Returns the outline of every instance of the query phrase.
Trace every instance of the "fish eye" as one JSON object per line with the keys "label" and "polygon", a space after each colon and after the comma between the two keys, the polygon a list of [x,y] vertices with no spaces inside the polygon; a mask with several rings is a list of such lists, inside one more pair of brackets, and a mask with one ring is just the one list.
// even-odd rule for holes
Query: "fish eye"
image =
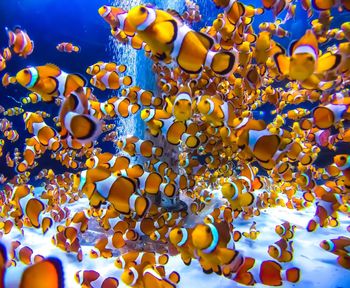
{"label": "fish eye", "polygon": [[342,161],[346,161],[346,157],[345,156],[341,156],[340,159]]}
{"label": "fish eye", "polygon": [[24,74],[29,74],[30,73],[28,69],[26,69],[22,72],[24,72]]}
{"label": "fish eye", "polygon": [[178,229],[177,234],[181,235],[183,233],[181,232],[183,231],[179,230]]}
{"label": "fish eye", "polygon": [[209,227],[206,228],[206,233],[208,233],[208,235],[211,231]]}
{"label": "fish eye", "polygon": [[312,56],[308,56],[307,59],[309,61],[313,61],[314,58]]}
{"label": "fish eye", "polygon": [[146,13],[147,9],[145,7],[141,7],[140,10],[141,13]]}
{"label": "fish eye", "polygon": [[176,102],[175,105],[178,106],[181,104],[178,102]]}
{"label": "fish eye", "polygon": [[132,271],[129,271],[128,275],[129,273],[129,276],[131,276],[133,275]]}

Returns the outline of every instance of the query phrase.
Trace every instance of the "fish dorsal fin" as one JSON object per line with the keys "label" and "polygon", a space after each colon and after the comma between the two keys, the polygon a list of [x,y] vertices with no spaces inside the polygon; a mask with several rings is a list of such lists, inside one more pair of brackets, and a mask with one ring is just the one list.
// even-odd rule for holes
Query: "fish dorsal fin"
{"label": "fish dorsal fin", "polygon": [[42,66],[38,66],[34,67],[36,68],[38,72],[40,77],[42,78],[51,77],[55,77],[61,74],[61,71],[59,67],[54,64],[48,63],[50,64],[47,64]]}
{"label": "fish dorsal fin", "polygon": [[52,63],[48,63],[44,66],[51,67],[49,68],[54,69],[58,72],[56,73],[60,73],[61,69],[56,65]]}
{"label": "fish dorsal fin", "polygon": [[214,40],[209,36],[201,32],[194,32],[198,38],[201,42],[208,50],[211,49],[214,44]]}
{"label": "fish dorsal fin", "polygon": [[166,12],[167,12],[171,15],[176,19],[182,23],[184,23],[184,19],[182,17],[176,10],[172,9],[167,9]]}

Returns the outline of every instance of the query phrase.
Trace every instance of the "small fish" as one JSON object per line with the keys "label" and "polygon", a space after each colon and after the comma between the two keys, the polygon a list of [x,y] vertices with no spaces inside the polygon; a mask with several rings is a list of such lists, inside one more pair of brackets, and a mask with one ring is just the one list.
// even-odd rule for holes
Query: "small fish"
{"label": "small fish", "polygon": [[[233,53],[227,52],[214,52],[210,50],[213,45],[213,40],[204,34],[196,32],[179,22],[178,18],[173,17],[170,13],[141,5],[133,8],[127,13],[127,18],[131,26],[136,30],[138,35],[150,46],[152,52],[159,60],[168,61],[175,58],[179,66],[186,72],[195,74],[200,72],[203,66],[208,66],[216,73],[220,75],[225,75],[234,70],[237,64],[236,57]],[[185,43],[197,43],[192,45],[190,50]]]}
{"label": "small fish", "polygon": [[29,37],[26,31],[22,30],[19,26],[16,26],[12,31],[6,27],[5,28],[9,38],[9,47],[11,47],[15,53],[22,57],[26,58],[28,56],[33,53],[34,47],[34,43]]}
{"label": "small fish", "polygon": [[79,53],[81,50],[82,49],[78,46],[73,45],[72,43],[62,42],[56,46],[56,49],[61,52],[72,53],[72,52]]}

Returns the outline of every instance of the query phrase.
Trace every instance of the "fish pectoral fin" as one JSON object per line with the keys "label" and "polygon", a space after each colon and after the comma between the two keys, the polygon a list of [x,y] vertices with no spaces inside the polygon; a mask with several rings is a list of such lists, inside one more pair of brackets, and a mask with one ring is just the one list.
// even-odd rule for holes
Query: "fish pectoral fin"
{"label": "fish pectoral fin", "polygon": [[318,63],[316,73],[324,73],[328,71],[332,70],[339,66],[339,65],[341,62],[341,55],[339,54],[333,54],[329,52],[328,52],[324,54],[318,59]]}
{"label": "fish pectoral fin", "polygon": [[232,262],[235,258],[237,255],[238,251],[226,248],[217,248],[218,252],[217,256],[221,262],[221,263],[228,264]]}

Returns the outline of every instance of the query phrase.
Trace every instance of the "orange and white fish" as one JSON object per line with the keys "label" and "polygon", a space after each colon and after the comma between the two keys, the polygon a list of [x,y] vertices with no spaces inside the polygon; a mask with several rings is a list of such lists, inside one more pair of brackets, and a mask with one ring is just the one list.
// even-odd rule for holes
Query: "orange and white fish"
{"label": "orange and white fish", "polygon": [[9,47],[11,47],[15,53],[22,57],[26,58],[28,55],[32,54],[32,53],[34,49],[34,43],[29,37],[26,31],[22,30],[20,27],[16,27],[15,26],[14,31],[12,31],[6,27],[5,28],[6,32],[8,33],[9,41]]}
{"label": "orange and white fish", "polygon": [[71,53],[73,52],[77,53],[81,51],[81,48],[78,46],[76,46],[71,43],[66,42],[62,42],[56,46],[56,49],[61,52]]}
{"label": "orange and white fish", "polygon": [[291,5],[292,0],[262,0],[264,8],[272,11],[275,17],[276,17]]}
{"label": "orange and white fish", "polygon": [[60,133],[62,137],[68,137],[67,132],[75,139],[81,143],[86,143],[91,142],[99,136],[101,132],[101,125],[100,121],[96,118],[90,115],[89,111],[88,102],[91,93],[91,88],[79,88],[66,97],[61,107],[59,115],[60,119],[61,127],[62,128]]}
{"label": "orange and white fish", "polygon": [[115,89],[113,90],[119,89],[121,85],[130,86],[132,83],[132,78],[129,76],[120,77],[118,73],[116,71],[112,71],[102,70],[91,78],[90,83],[91,84],[97,88],[103,91],[107,89]]}
{"label": "orange and white fish", "polygon": [[5,272],[9,264],[9,259],[5,245],[2,243],[0,243],[0,287],[21,287],[32,288],[39,287],[64,288],[64,282],[63,267],[61,261],[57,258],[52,257],[46,258],[41,261],[34,264],[28,267],[23,271],[22,275],[18,275],[18,277],[13,277],[9,278]]}
{"label": "orange and white fish", "polygon": [[12,58],[12,54],[10,49],[8,47],[3,50],[3,54],[2,54],[6,61],[8,61]]}
{"label": "orange and white fish", "polygon": [[16,75],[15,80],[22,86],[33,92],[40,94],[44,102],[48,102],[52,101],[57,97],[66,97],[72,92],[76,90],[80,87],[84,87],[86,83],[84,79],[80,75],[74,74],[68,74],[63,71],[57,66],[53,64],[47,64],[43,66],[33,66],[20,70]]}
{"label": "orange and white fish", "polygon": [[121,73],[125,72],[127,68],[126,65],[123,64],[119,65],[117,63],[113,62],[104,62],[100,61],[92,65],[87,68],[86,73],[90,75],[95,75],[103,70],[109,71],[110,72],[115,71],[119,73]]}
{"label": "orange and white fish", "polygon": [[141,5],[132,8],[127,14],[127,18],[131,26],[136,30],[138,35],[150,46],[153,55],[157,58],[162,61],[168,62],[174,59],[183,71],[190,73],[197,74],[205,67],[210,67],[212,71],[219,75],[227,75],[237,67],[238,63],[238,56],[230,52],[218,52],[210,51],[214,43],[213,39],[204,34],[194,31],[181,22],[179,18],[165,11],[152,8]]}
{"label": "orange and white fish", "polygon": [[350,2],[346,0],[312,0],[312,6],[317,10],[321,11],[333,9],[331,7],[338,6],[339,11],[341,11],[343,7],[348,11],[350,11]]}
{"label": "orange and white fish", "polygon": [[6,60],[0,53],[0,71],[3,71],[6,67]]}
{"label": "orange and white fish", "polygon": [[341,60],[341,55],[339,54],[326,53],[320,56],[319,57],[318,42],[314,33],[312,30],[307,30],[305,34],[297,41],[290,46],[290,57],[289,57],[282,53],[278,53],[273,57],[281,74],[288,76],[290,79],[299,81],[306,84],[314,82],[317,84],[321,81],[315,74],[319,74],[321,75],[338,67]]}

